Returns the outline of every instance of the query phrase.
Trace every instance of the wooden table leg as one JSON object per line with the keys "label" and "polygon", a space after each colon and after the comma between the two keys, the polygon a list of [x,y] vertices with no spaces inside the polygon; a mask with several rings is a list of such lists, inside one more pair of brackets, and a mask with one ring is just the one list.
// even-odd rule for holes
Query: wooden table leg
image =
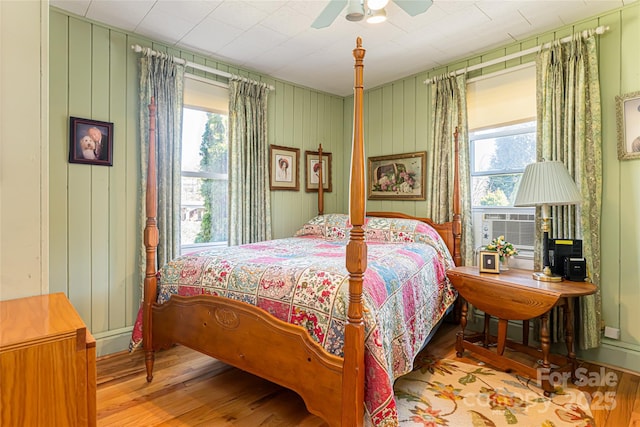
{"label": "wooden table leg", "polygon": [[491,316],[485,312],[484,317],[484,327],[483,331],[484,339],[483,344],[485,348],[488,348],[490,344],[490,322]]}
{"label": "wooden table leg", "polygon": [[522,334],[522,341],[523,345],[528,346],[529,344],[529,320],[523,320],[522,329],[523,327]]}
{"label": "wooden table leg", "polygon": [[548,358],[550,347],[550,341],[548,317],[548,313],[545,313],[540,317],[541,321],[541,329],[540,333],[541,337],[541,347],[543,359],[542,360],[542,366],[541,385],[544,391],[544,395],[548,397],[551,395],[554,390],[549,380],[550,372],[550,364]]}
{"label": "wooden table leg", "polygon": [[496,353],[501,356],[504,354],[506,344],[506,340],[508,320],[506,319],[499,319],[498,323],[497,346]]}
{"label": "wooden table leg", "polygon": [[572,382],[577,382],[576,373],[577,365],[576,356],[574,350],[574,331],[573,308],[574,298],[566,298],[566,303],[564,312],[565,332],[566,336],[565,336],[567,351],[567,356],[571,365],[571,378]]}
{"label": "wooden table leg", "polygon": [[456,353],[457,357],[462,357],[464,353],[464,333],[467,323],[468,302],[465,299],[462,304],[461,316],[460,320],[461,330],[457,332],[456,341]]}

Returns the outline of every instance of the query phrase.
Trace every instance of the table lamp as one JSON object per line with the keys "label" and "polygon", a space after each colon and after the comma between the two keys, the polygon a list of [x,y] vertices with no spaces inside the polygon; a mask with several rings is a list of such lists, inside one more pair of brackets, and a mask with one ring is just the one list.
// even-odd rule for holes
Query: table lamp
{"label": "table lamp", "polygon": [[542,258],[542,272],[533,272],[533,278],[542,281],[561,281],[563,277],[551,274],[548,245],[550,226],[550,205],[572,205],[581,203],[581,195],[575,183],[562,162],[558,161],[543,161],[530,164],[525,168],[515,199],[514,206],[521,207],[541,206],[543,239]]}

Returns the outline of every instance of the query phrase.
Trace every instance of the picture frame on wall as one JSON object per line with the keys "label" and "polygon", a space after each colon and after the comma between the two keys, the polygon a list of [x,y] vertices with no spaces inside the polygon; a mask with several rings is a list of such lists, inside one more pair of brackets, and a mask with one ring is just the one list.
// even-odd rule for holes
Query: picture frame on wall
{"label": "picture frame on wall", "polygon": [[69,159],[69,163],[76,163],[94,165],[109,166],[113,166],[113,139],[114,123],[108,122],[100,121],[75,117],[70,117]]}
{"label": "picture frame on wall", "polygon": [[373,200],[426,200],[426,151],[417,152],[368,158],[368,199]]}
{"label": "picture frame on wall", "polygon": [[270,145],[270,190],[284,190],[299,191],[299,149],[274,145]]}
{"label": "picture frame on wall", "polygon": [[322,165],[322,172],[323,188],[325,192],[332,192],[332,153],[323,151],[322,156],[322,163],[320,160],[318,151],[305,151],[305,179],[305,192],[317,192],[319,187],[319,169]]}
{"label": "picture frame on wall", "polygon": [[498,252],[492,251],[479,251],[479,271],[489,273],[500,273],[499,256]]}
{"label": "picture frame on wall", "polygon": [[634,92],[623,95],[616,96],[617,137],[618,141],[618,158],[621,160],[636,159],[640,159],[640,92]]}

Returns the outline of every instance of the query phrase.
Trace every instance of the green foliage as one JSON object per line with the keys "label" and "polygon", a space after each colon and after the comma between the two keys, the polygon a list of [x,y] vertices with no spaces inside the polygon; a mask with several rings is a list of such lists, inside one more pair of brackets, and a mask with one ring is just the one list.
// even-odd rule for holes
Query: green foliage
{"label": "green foliage", "polygon": [[[195,243],[203,243],[221,241],[226,241],[228,228],[227,219],[227,202],[228,185],[226,179],[204,179],[200,191],[204,201],[204,212],[201,224],[201,228],[195,239]],[[208,120],[202,138],[200,149],[200,165],[202,171],[226,175],[228,170],[227,118],[219,114],[207,113]]]}
{"label": "green foliage", "polygon": [[480,206],[506,206],[510,205],[509,201],[502,189],[498,188],[486,193],[480,200]]}
{"label": "green foliage", "polygon": [[[496,148],[494,155],[491,157],[490,168],[494,170],[508,170],[523,169],[531,162],[535,161],[536,155],[535,134],[522,134],[507,137],[495,138]],[[481,205],[490,206],[506,206],[511,204],[513,200],[509,201],[509,196],[514,197],[514,193],[518,180],[515,175],[506,174],[504,175],[497,175],[490,178],[487,190],[487,197],[493,197],[497,203],[481,203]],[[505,202],[502,202],[502,197],[504,197]],[[493,196],[489,193],[495,193]]]}

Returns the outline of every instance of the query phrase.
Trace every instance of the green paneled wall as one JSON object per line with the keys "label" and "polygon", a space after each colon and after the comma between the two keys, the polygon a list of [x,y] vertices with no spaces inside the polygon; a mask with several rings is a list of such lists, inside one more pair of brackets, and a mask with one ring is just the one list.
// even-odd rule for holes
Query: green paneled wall
{"label": "green paneled wall", "polygon": [[[640,56],[636,47],[640,41],[640,4],[637,2],[618,10],[571,25],[480,55],[367,90],[364,99],[364,112],[366,157],[426,150],[428,163],[431,159],[431,99],[430,86],[422,83],[429,78],[514,53],[588,29],[603,25],[611,28],[599,38],[599,64],[602,104],[603,164],[602,259],[602,314],[606,325],[621,329],[621,340],[603,339],[604,345],[599,349],[581,353],[585,358],[614,364],[635,370],[640,366],[640,293],[640,224],[637,220],[640,216],[640,160],[622,161],[617,160],[616,135],[615,96],[640,90]],[[368,201],[367,210],[399,211],[424,217],[427,211],[425,201]],[[469,78],[487,74],[535,60],[535,53],[469,73]],[[345,101],[345,142],[351,137],[353,100],[352,96]],[[350,147],[344,146],[345,157],[349,157]],[[367,69],[365,56],[365,82]],[[367,49],[366,38],[362,44]]]}
{"label": "green paneled wall", "polygon": [[[347,212],[348,206],[349,161],[351,154],[353,99],[338,97],[245,71],[189,52],[177,50],[78,18],[52,8],[50,28],[50,154],[51,211],[50,216],[50,292],[65,291],[99,341],[99,352],[103,354],[123,349],[135,316],[139,299],[139,278],[136,268],[141,232],[136,222],[138,182],[137,55],[128,48],[132,43],[147,46],[209,66],[260,80],[275,86],[269,101],[269,140],[272,144],[301,148],[300,191],[272,191],[272,216],[274,237],[289,236],[306,220],[316,213],[315,193],[305,193],[304,153],[322,143],[325,151],[333,152],[333,192],[326,194],[325,212]],[[622,336],[620,341],[606,340],[599,350],[583,353],[584,357],[636,369],[640,364],[640,312],[636,308],[640,302],[640,230],[635,219],[640,216],[640,161],[618,161],[616,151],[615,95],[640,90],[640,57],[635,46],[640,39],[640,3],[634,3],[616,11],[439,68],[366,90],[364,100],[366,157],[425,150],[429,153],[431,141],[431,87],[423,83],[427,78],[519,51],[599,25],[610,25],[610,30],[600,38],[600,63],[603,122],[603,167],[602,282],[603,316],[607,325],[621,328]],[[68,164],[68,119],[70,115],[115,122],[114,166],[110,168]],[[367,210],[390,210],[423,216],[426,211],[426,202],[400,201],[368,201]],[[534,54],[470,73],[469,78],[532,61]]]}
{"label": "green paneled wall", "polygon": [[[142,231],[137,223],[139,175],[138,55],[129,48],[134,43],[215,68],[263,81],[276,87],[269,95],[269,143],[299,148],[301,153],[300,191],[272,191],[273,237],[291,236],[300,225],[317,213],[317,193],[305,193],[304,151],[315,151],[321,142],[325,151],[333,153],[333,192],[325,194],[325,208],[327,212],[344,211],[346,197],[339,183],[344,182],[343,135],[343,98],[255,74],[200,56],[137,37],[51,8],[50,19],[50,218],[50,292],[65,292],[98,341],[98,353],[104,354],[125,349],[139,304],[141,279],[137,268]],[[113,167],[68,164],[69,136],[69,115],[114,123]]]}

